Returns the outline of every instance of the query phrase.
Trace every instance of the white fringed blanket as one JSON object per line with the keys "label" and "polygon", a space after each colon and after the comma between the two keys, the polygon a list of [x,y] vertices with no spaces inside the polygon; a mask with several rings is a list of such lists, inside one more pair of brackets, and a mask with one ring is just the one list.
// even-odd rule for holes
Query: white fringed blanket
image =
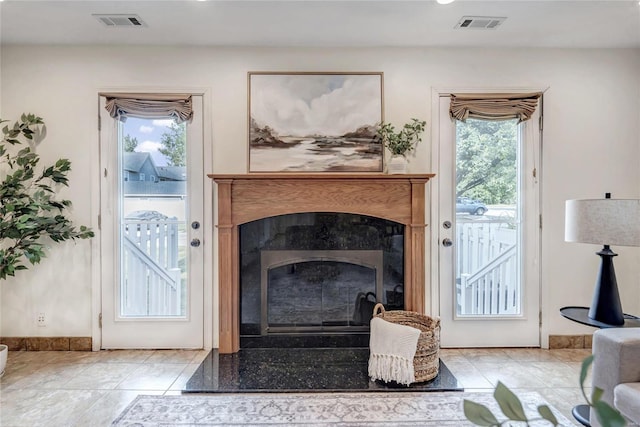
{"label": "white fringed blanket", "polygon": [[373,379],[387,382],[394,381],[401,384],[409,385],[415,381],[415,375],[413,362],[421,330],[408,326],[396,324],[384,320],[378,317],[373,317],[370,326],[370,355],[368,369],[369,376]]}

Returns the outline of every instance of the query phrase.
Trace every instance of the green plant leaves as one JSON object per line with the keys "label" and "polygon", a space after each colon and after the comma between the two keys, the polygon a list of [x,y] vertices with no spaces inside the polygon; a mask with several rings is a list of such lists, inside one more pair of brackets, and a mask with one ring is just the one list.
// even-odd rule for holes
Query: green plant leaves
{"label": "green plant leaves", "polygon": [[596,410],[596,415],[602,426],[603,427],[623,427],[627,424],[625,420],[620,413],[605,402],[601,400],[594,402],[592,408]]}
{"label": "green plant leaves", "polygon": [[557,419],[552,412],[550,408],[546,405],[542,405],[538,407],[538,412],[541,416],[541,417],[550,422],[553,426],[557,426],[559,425]]}
{"label": "green plant leaves", "polygon": [[583,387],[584,386],[584,382],[587,376],[589,368],[593,361],[594,357],[593,355],[590,355],[584,359],[581,366],[580,377],[579,376],[580,386]]}
{"label": "green plant leaves", "polygon": [[585,390],[584,385],[588,372],[588,370],[594,360],[594,355],[590,355],[583,360],[580,375],[580,385],[584,398],[590,406],[592,411],[595,411],[597,417],[603,427],[622,427],[626,425],[626,422],[623,416],[614,408],[606,402],[602,400],[605,391],[597,387],[594,387],[591,394],[591,403],[588,399]]}
{"label": "green plant leaves", "polygon": [[410,123],[406,123],[400,131],[396,132],[395,127],[389,123],[380,123],[377,132],[377,134],[384,146],[394,155],[401,155],[403,156],[412,151],[421,140],[420,134],[424,131],[427,122],[412,118]]}
{"label": "green plant leaves", "polygon": [[485,406],[481,404],[471,401],[465,399],[463,402],[463,408],[465,416],[468,420],[479,426],[491,427],[492,426],[497,426],[500,424],[497,419],[489,409]]}
{"label": "green plant leaves", "polygon": [[[30,141],[34,140],[34,135],[41,139],[44,134],[44,123],[41,118],[31,114],[23,114],[18,122],[14,123],[13,127],[5,126],[2,130],[4,137],[0,143],[0,152],[3,166],[7,166],[13,171],[5,176],[0,185],[0,195],[2,199],[0,206],[0,278],[5,280],[7,276],[14,276],[16,271],[27,269],[23,260],[36,265],[46,256],[41,239],[48,238],[55,243],[79,238],[84,239],[95,236],[89,227],[82,226],[77,231],[71,221],[62,214],[71,205],[71,201],[54,199],[56,184],[68,185],[67,173],[71,170],[71,164],[68,159],[59,159],[53,166],[45,167],[36,179],[35,169],[41,158],[29,147],[22,148],[13,155],[5,149],[6,144],[16,145],[22,143],[20,138]],[[32,128],[37,125],[42,127]]]}
{"label": "green plant leaves", "polygon": [[605,391],[597,387],[594,387],[592,391],[592,402],[594,403],[600,401]]}
{"label": "green plant leaves", "polygon": [[494,392],[494,397],[498,403],[503,413],[510,419],[516,421],[526,421],[527,419],[520,401],[518,397],[502,383],[499,381]]}
{"label": "green plant leaves", "polygon": [[[584,388],[584,382],[587,376],[589,367],[594,359],[592,354],[583,360],[580,375],[580,385],[584,398],[594,412],[603,427],[623,427],[627,424],[620,412],[602,400],[603,390],[594,387],[591,403],[587,397]],[[494,396],[502,411],[510,420],[524,422],[527,426],[533,420],[527,418],[520,401],[517,396],[499,381],[494,392]],[[488,427],[495,426],[502,426],[506,422],[499,422],[490,410],[483,405],[464,399],[464,413],[467,419],[476,425]],[[548,405],[540,405],[537,409],[540,417],[555,426],[559,426],[558,422]]]}
{"label": "green plant leaves", "polygon": [[[521,402],[517,396],[512,392],[502,383],[499,381],[494,392],[494,397],[506,417],[511,421],[530,422],[525,413]],[[486,406],[465,399],[463,403],[464,414],[467,419],[476,425],[488,427],[502,425],[491,411]],[[542,405],[538,407],[538,412],[542,418],[548,421],[554,426],[559,426],[558,422],[551,410],[547,405]]]}

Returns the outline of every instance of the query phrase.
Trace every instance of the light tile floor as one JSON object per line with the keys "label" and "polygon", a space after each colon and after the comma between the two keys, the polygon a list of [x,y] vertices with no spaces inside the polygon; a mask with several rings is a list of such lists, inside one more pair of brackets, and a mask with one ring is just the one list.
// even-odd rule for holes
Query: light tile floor
{"label": "light tile floor", "polygon": [[[139,394],[177,395],[208,352],[180,350],[123,350],[94,352],[10,352],[5,376],[0,381],[0,427],[40,426],[54,427],[59,426],[107,426]],[[590,350],[490,349],[443,349],[440,356],[467,391],[492,392],[497,382],[501,381],[515,392],[536,391],[571,420],[571,407],[583,401],[579,385],[579,374],[582,360],[590,354]]]}

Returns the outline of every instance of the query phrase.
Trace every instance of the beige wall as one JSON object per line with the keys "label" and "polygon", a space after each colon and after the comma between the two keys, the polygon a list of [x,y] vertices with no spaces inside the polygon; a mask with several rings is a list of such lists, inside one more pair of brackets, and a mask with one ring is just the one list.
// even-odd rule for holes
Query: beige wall
{"label": "beige wall", "polygon": [[[432,88],[481,88],[548,87],[544,100],[545,115],[542,174],[543,192],[542,290],[544,334],[588,333],[592,330],[559,317],[558,308],[567,305],[589,305],[598,262],[593,245],[564,244],[564,200],[570,198],[599,197],[609,190],[616,197],[640,197],[640,50],[492,49],[371,48],[367,49],[293,49],[136,47],[90,47],[3,46],[1,59],[0,110],[6,118],[15,119],[22,112],[35,112],[47,121],[48,137],[38,150],[48,163],[64,155],[72,160],[71,189],[61,191],[74,202],[73,219],[89,225],[98,213],[91,209],[96,197],[95,147],[98,142],[97,121],[97,92],[109,88],[209,88],[212,133],[206,144],[213,144],[213,173],[242,173],[246,171],[247,71],[384,71],[385,119],[400,125],[411,117],[426,118],[430,126],[435,116],[431,114]],[[92,263],[99,262],[95,243],[83,241],[54,248],[40,265],[1,285],[0,336],[89,336],[92,332]],[[640,314],[640,248],[614,248],[620,253],[615,262],[625,311]],[[431,172],[431,130],[409,165],[412,172]],[[37,312],[47,312],[48,327],[38,328],[35,321]]]}

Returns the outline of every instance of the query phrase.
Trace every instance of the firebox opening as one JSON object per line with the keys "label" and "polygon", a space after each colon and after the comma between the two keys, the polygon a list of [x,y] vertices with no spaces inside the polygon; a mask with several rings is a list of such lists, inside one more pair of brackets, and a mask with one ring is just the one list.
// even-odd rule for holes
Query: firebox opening
{"label": "firebox opening", "polygon": [[259,346],[260,340],[271,343],[282,342],[288,337],[360,336],[360,342],[366,345],[372,308],[377,300],[392,309],[404,309],[404,225],[388,220],[361,215],[340,213],[301,213],[266,218],[241,225],[239,229],[240,247],[240,347]]}
{"label": "firebox opening", "polygon": [[262,329],[262,335],[275,332],[315,332],[340,331],[347,327],[358,327],[363,331],[371,318],[365,307],[375,303],[377,295],[382,294],[383,285],[381,272],[383,267],[383,251],[312,251],[262,251]]}

